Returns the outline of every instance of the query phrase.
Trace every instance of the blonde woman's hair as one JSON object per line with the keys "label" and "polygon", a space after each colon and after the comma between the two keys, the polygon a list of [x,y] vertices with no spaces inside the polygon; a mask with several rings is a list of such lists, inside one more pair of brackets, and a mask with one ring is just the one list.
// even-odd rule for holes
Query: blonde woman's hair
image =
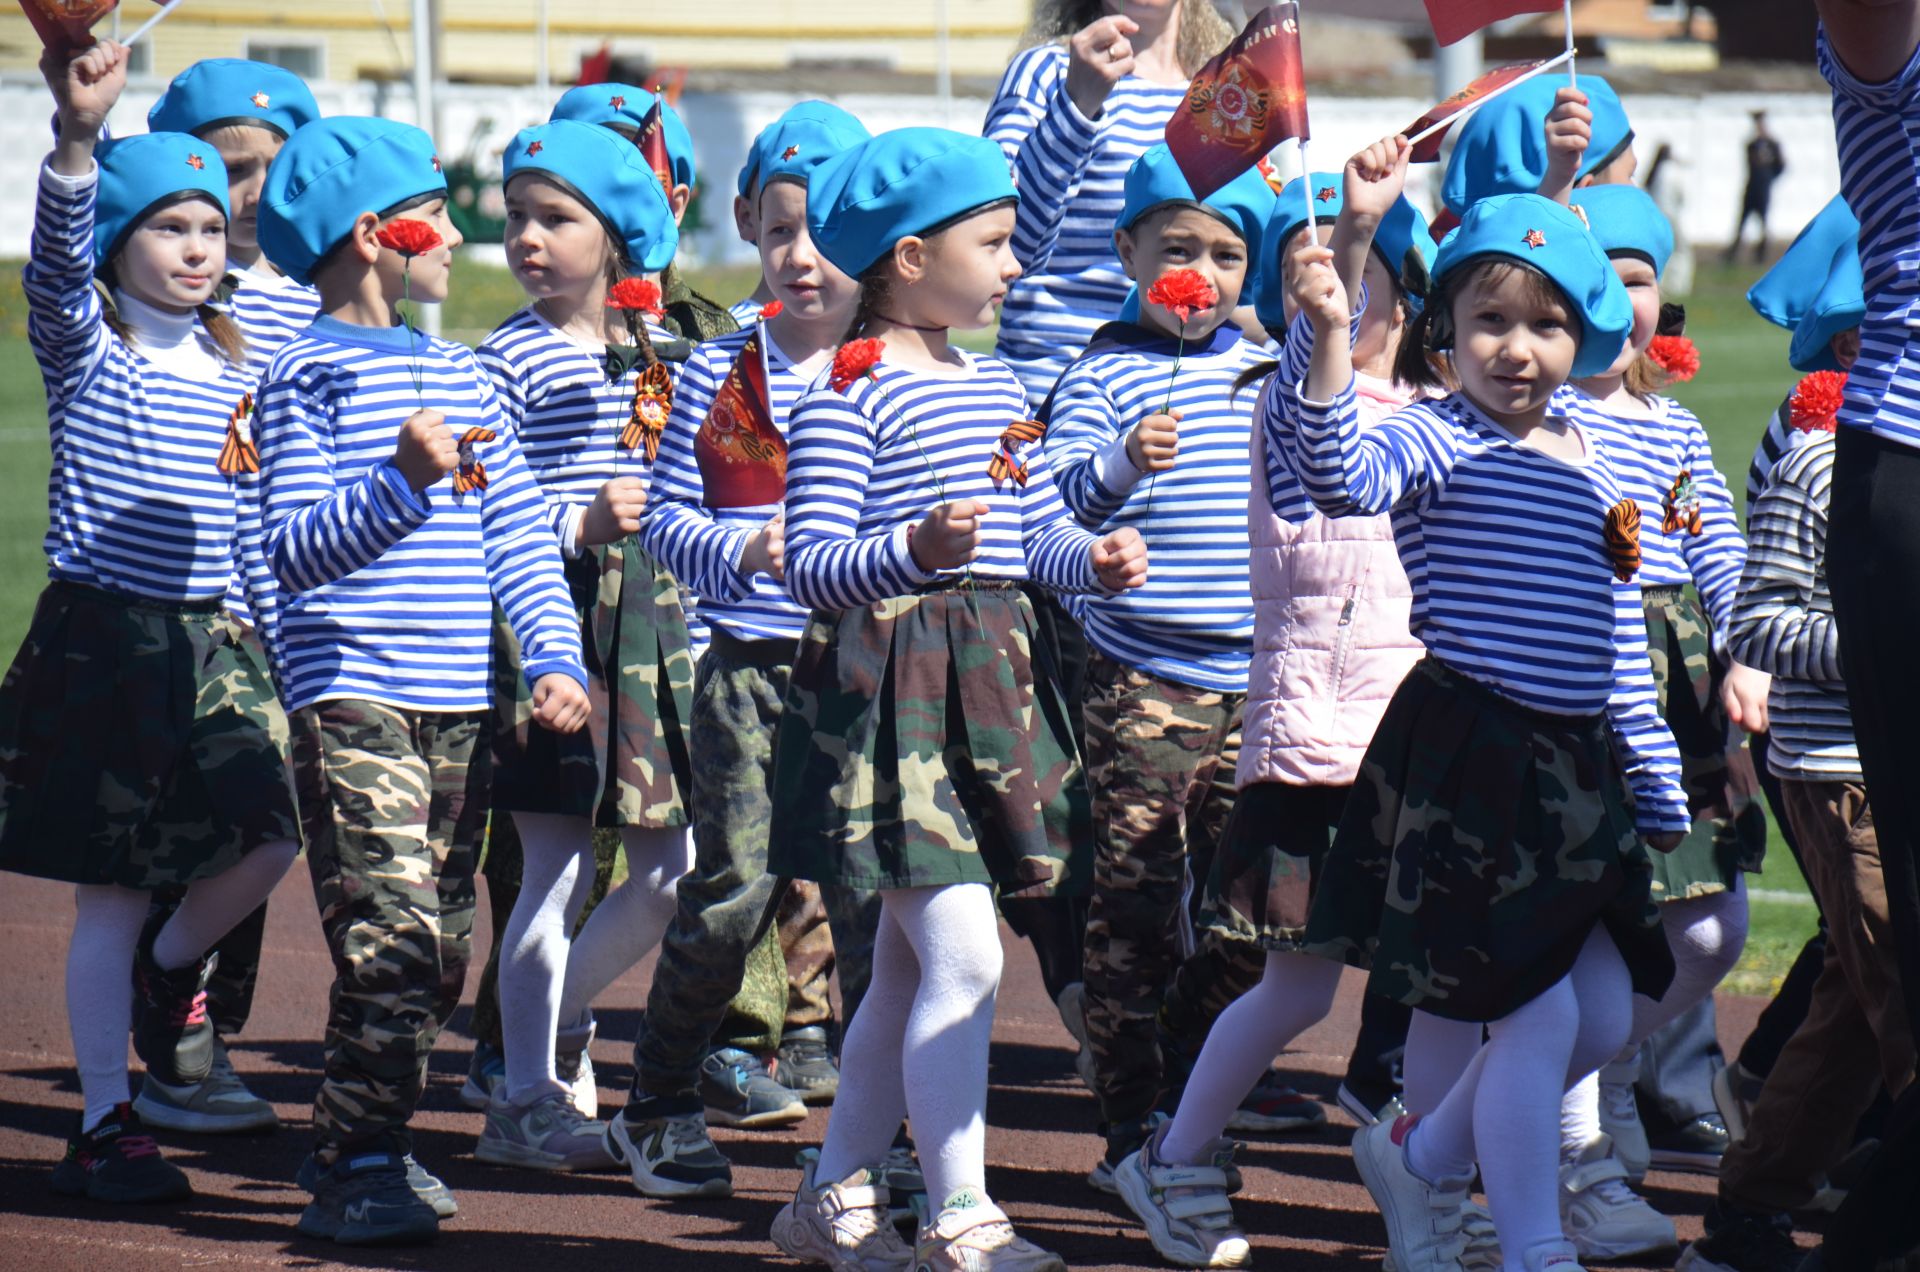
{"label": "blonde woman's hair", "polygon": [[[1225,47],[1235,33],[1209,0],[1178,0],[1180,13],[1176,50],[1177,60],[1184,73],[1191,76]],[[1033,19],[1020,42],[1020,50],[1068,38],[1108,13],[1104,0],[1036,0]]]}

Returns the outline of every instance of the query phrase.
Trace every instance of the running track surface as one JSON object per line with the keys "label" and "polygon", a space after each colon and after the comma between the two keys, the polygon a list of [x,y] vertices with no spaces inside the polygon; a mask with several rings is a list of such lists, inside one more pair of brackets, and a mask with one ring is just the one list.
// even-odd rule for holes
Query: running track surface
{"label": "running track surface", "polygon": [[[231,1053],[252,1087],[275,1103],[285,1125],[277,1134],[229,1139],[160,1134],[170,1158],[190,1174],[198,1196],[183,1209],[111,1210],[52,1195],[46,1181],[79,1106],[64,1018],[63,963],[72,913],[70,888],[9,874],[0,884],[0,946],[11,953],[0,994],[0,1268],[133,1270],[188,1267],[415,1268],[464,1272],[617,1269],[621,1272],[788,1266],[766,1239],[767,1226],[796,1183],[795,1153],[824,1133],[825,1110],[784,1132],[716,1132],[718,1144],[734,1163],[734,1198],[669,1204],[640,1198],[624,1175],[550,1176],[491,1167],[470,1156],[482,1119],[457,1100],[471,1048],[464,1005],[434,1053],[428,1092],[415,1122],[418,1156],[456,1191],[462,1208],[433,1247],[358,1252],[298,1237],[293,1226],[306,1197],[291,1181],[310,1144],[307,1128],[330,974],[304,869],[298,863],[273,898],[258,999],[250,1025]],[[989,1187],[1028,1237],[1059,1252],[1076,1270],[1162,1266],[1119,1202],[1088,1189],[1083,1177],[1098,1157],[1094,1101],[1073,1076],[1070,1046],[1027,947],[1003,931],[1008,955],[994,1033],[988,1135]],[[1331,1103],[1358,1020],[1358,978],[1349,972],[1333,1017],[1301,1038],[1281,1062],[1299,1087],[1329,1102],[1329,1127],[1317,1133],[1253,1141],[1241,1157],[1247,1179],[1235,1210],[1254,1241],[1256,1267],[1291,1272],[1335,1272],[1379,1267],[1384,1231],[1353,1169],[1348,1143],[1352,1123]],[[648,983],[650,961],[617,981],[598,1011],[602,1037],[594,1049],[604,1116],[618,1109],[629,1073],[629,1044]],[[1658,1172],[1648,1180],[1651,1201],[1678,1219],[1682,1240],[1697,1236],[1711,1180]],[[1761,1001],[1722,997],[1720,1023],[1730,1053],[1751,1027]],[[483,958],[489,935],[483,898],[475,946]]]}

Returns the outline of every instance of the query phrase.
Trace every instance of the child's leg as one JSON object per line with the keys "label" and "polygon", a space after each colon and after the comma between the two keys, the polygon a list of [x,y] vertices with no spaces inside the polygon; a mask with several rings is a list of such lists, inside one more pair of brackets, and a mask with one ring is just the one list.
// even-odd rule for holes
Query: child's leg
{"label": "child's leg", "polygon": [[1451,1020],[1415,1009],[1409,1022],[1403,1064],[1403,1103],[1408,1112],[1422,1117],[1435,1113],[1446,1096],[1460,1082],[1485,1042],[1485,1026],[1479,1022]]}
{"label": "child's leg", "polygon": [[1324,1017],[1331,1008],[1341,969],[1337,963],[1302,953],[1268,953],[1262,980],[1220,1014],[1206,1041],[1181,1098],[1177,1113],[1160,1146],[1160,1156],[1169,1164],[1199,1163],[1220,1135],[1236,1107],[1279,1052],[1300,1033]]}
{"label": "child's leg", "polygon": [[232,929],[258,910],[298,855],[299,845],[289,840],[257,846],[220,874],[191,883],[178,907],[155,936],[152,947],[153,961],[162,969],[172,970],[196,963]]}
{"label": "child's leg", "polygon": [[1748,905],[1744,876],[1737,876],[1732,889],[1696,898],[1667,902],[1661,906],[1662,921],[1675,959],[1675,977],[1666,994],[1657,1001],[1636,996],[1628,1048],[1636,1050],[1647,1037],[1705,999],[1736,965],[1743,950],[1748,928]]}
{"label": "child's leg", "polygon": [[859,1168],[875,1166],[885,1156],[907,1112],[903,1064],[907,1027],[922,976],[918,957],[901,926],[893,899],[903,893],[883,893],[875,940],[872,977],[859,1011],[850,1018],[842,1050],[841,1083],[822,1146],[815,1178],[822,1185],[843,1180]]}
{"label": "child's leg", "polygon": [[80,885],[76,886],[76,917],[69,944],[66,974],[68,1024],[84,1103],[82,1130],[91,1130],[118,1105],[130,1101],[126,1043],[132,1027],[132,972],[135,950],[148,910],[151,894],[113,885]]}
{"label": "child's leg", "polygon": [[545,1089],[559,1089],[554,1067],[554,1038],[561,1016],[560,995],[569,962],[569,946],[575,922],[593,883],[592,825],[585,817],[518,812],[513,815],[523,848],[522,887],[502,938],[498,979],[509,1103],[527,1104]]}
{"label": "child's leg", "polygon": [[584,1022],[596,997],[658,944],[675,912],[678,881],[692,864],[692,842],[686,827],[651,828],[625,827],[620,831],[628,865],[628,879],[602,899],[573,941],[568,954],[558,1016],[561,1025],[572,1026]]}

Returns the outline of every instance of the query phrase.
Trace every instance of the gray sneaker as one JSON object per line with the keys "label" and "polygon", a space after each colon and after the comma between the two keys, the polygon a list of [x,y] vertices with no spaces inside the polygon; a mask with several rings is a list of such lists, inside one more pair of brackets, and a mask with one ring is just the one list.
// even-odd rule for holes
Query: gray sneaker
{"label": "gray sneaker", "polygon": [[133,1108],[145,1125],[174,1131],[203,1134],[231,1134],[276,1130],[280,1124],[273,1106],[246,1087],[233,1068],[223,1043],[216,1037],[212,1045],[212,1063],[207,1079],[189,1086],[170,1086],[147,1072]]}
{"label": "gray sneaker", "polygon": [[736,1048],[722,1048],[710,1053],[699,1069],[698,1091],[705,1107],[706,1122],[716,1125],[747,1129],[783,1126],[805,1120],[809,1111],[799,1095],[773,1079],[763,1059]]}
{"label": "gray sneaker", "polygon": [[614,1168],[622,1165],[608,1145],[606,1124],[582,1116],[565,1091],[553,1089],[524,1104],[514,1104],[498,1097],[488,1109],[486,1124],[476,1146],[475,1157],[493,1164],[556,1172],[568,1172]]}

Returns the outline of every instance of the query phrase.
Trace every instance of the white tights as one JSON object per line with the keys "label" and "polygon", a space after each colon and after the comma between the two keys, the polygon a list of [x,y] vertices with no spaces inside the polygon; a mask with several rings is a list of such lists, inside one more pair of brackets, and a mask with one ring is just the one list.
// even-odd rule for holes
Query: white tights
{"label": "white tights", "polygon": [[905,1115],[910,1116],[930,1200],[938,1210],[961,1189],[971,1189],[984,1201],[985,1110],[989,1044],[1002,957],[992,891],[980,883],[884,891],[874,952],[872,982],[848,1030],[843,1051],[841,1082],[814,1178],[821,1184],[836,1182],[884,1158]]}
{"label": "white tights", "polygon": [[584,817],[517,812],[512,815],[523,846],[522,888],[502,937],[498,981],[509,1100],[520,1104],[559,1084],[555,1072],[555,1033],[561,1025],[584,1025],[593,999],[659,941],[675,911],[675,883],[691,865],[691,845],[685,829],[621,829],[629,870],[628,880],[602,900],[576,939],[573,928],[593,886],[595,870],[591,822]]}

